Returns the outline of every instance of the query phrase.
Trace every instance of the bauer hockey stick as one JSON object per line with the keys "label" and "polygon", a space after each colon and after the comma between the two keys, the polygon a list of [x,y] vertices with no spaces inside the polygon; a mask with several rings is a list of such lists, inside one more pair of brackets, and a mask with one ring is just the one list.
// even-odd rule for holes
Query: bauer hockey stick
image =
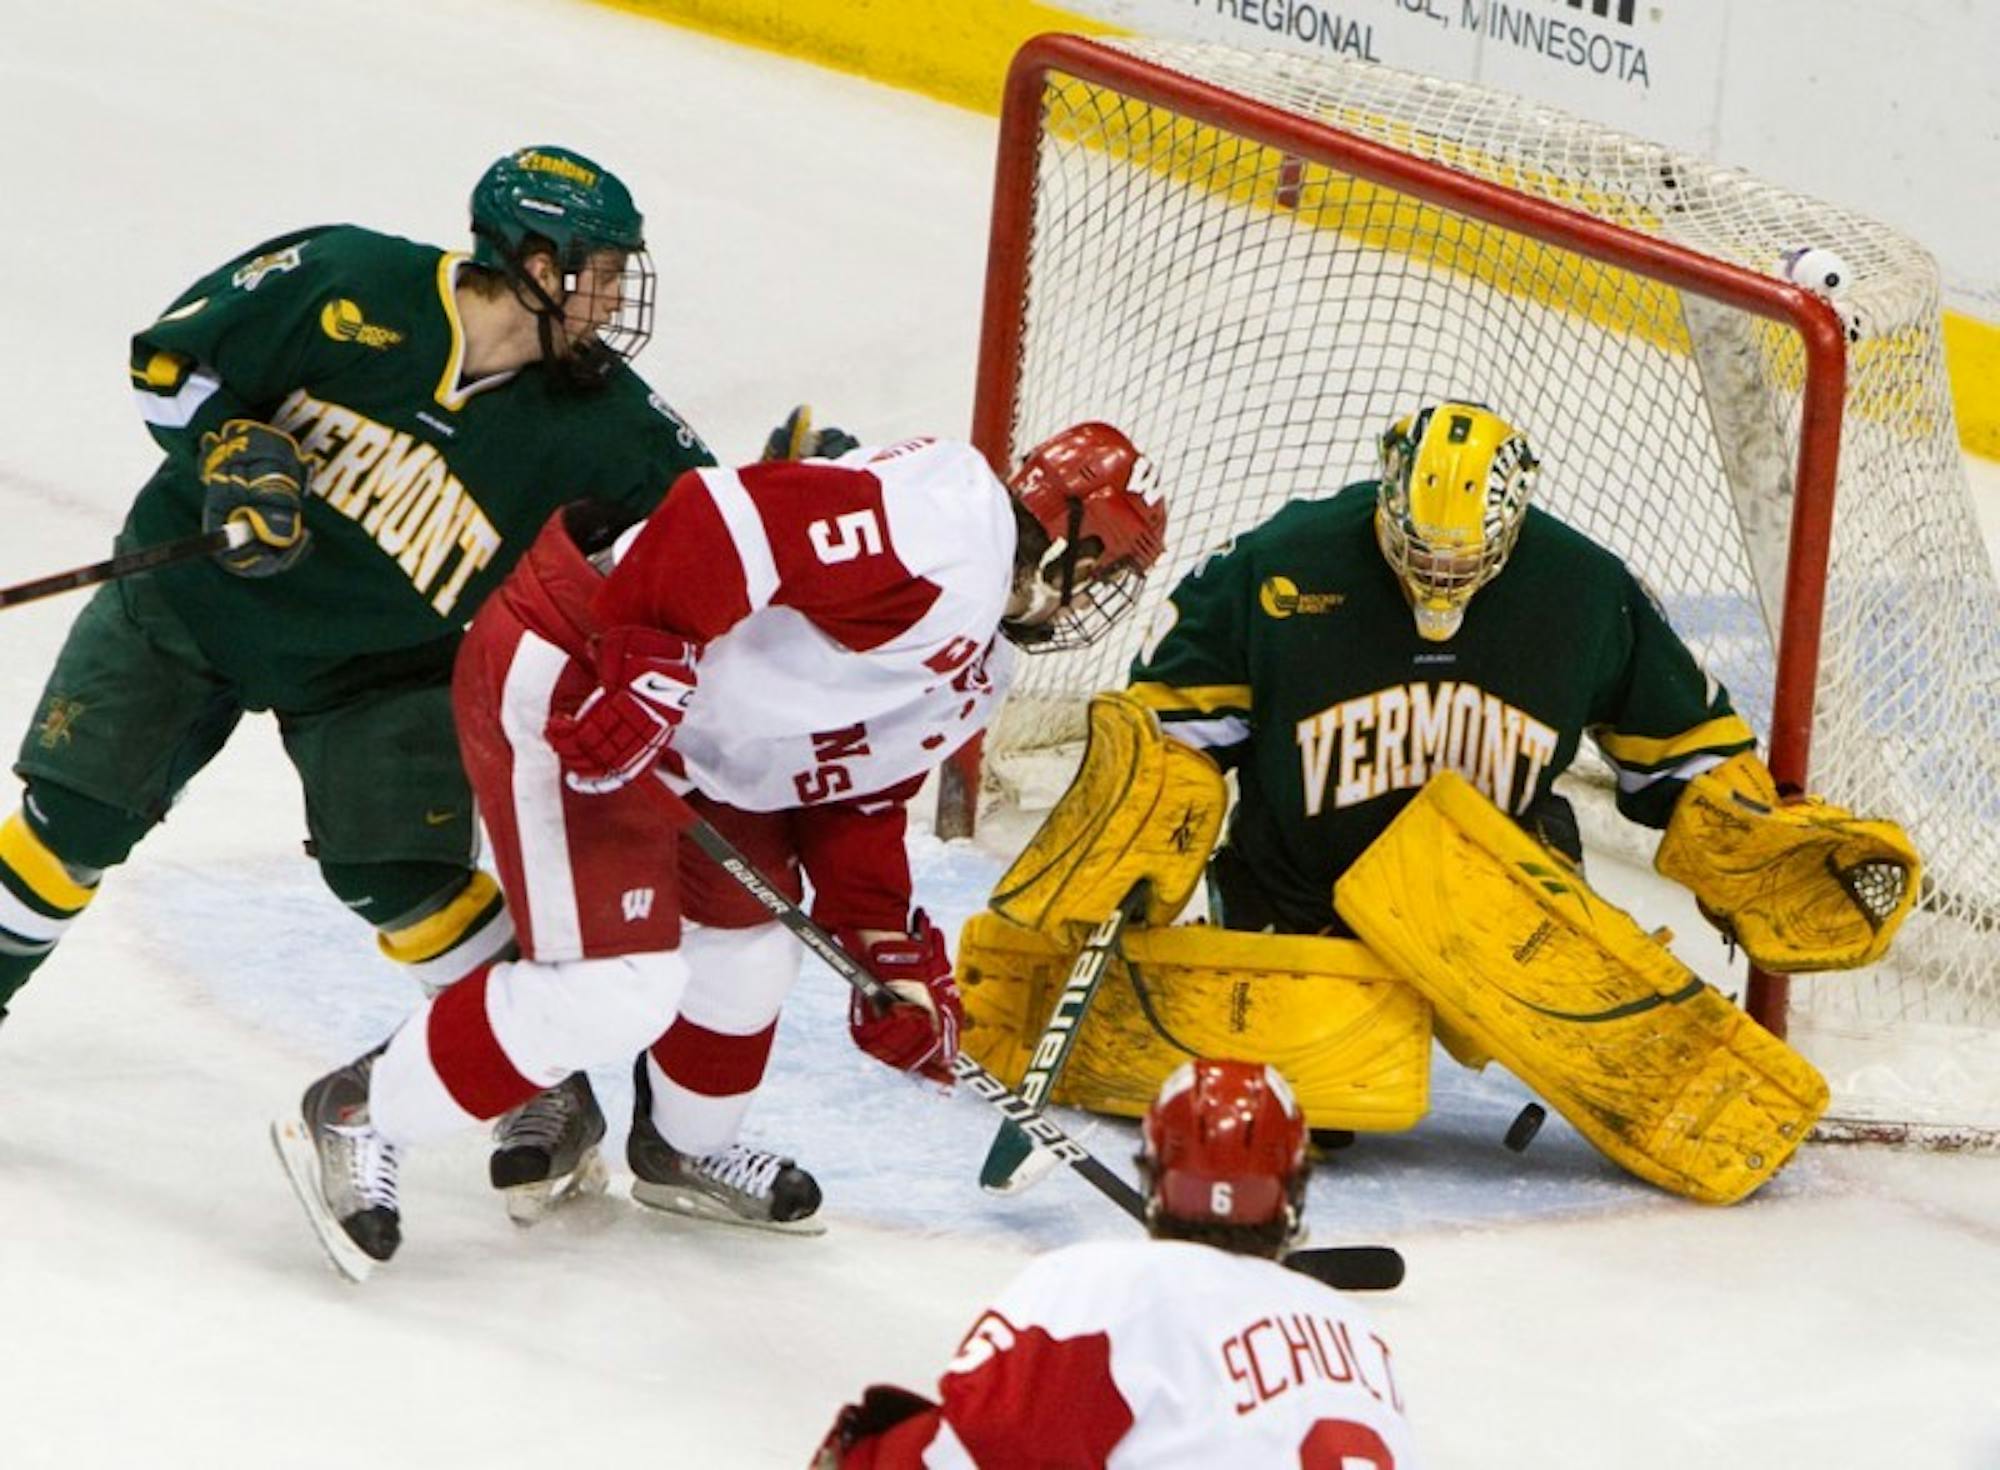
{"label": "bauer hockey stick", "polygon": [[89,565],[0,589],[0,610],[78,588],[119,579],[175,563],[241,547],[254,536],[249,525],[234,520],[219,529],[150,546]]}
{"label": "bauer hockey stick", "polygon": [[[900,998],[850,956],[792,900],[772,884],[721,832],[694,810],[656,771],[641,779],[693,843],[840,978],[873,1001],[902,1004]],[[1145,1204],[1139,1192],[1061,1130],[1059,1126],[962,1051],[953,1062],[954,1077],[1076,1171],[1138,1223],[1145,1224]],[[1282,1263],[1338,1290],[1389,1290],[1402,1283],[1405,1261],[1392,1246],[1306,1248],[1292,1251]]]}
{"label": "bauer hockey stick", "polygon": [[[1142,879],[1090,934],[1072,966],[1044,1028],[1033,1049],[1017,1092],[1038,1110],[1044,1105],[1072,1050],[1085,1013],[1116,951],[1125,925],[1146,903],[1150,883]],[[979,1182],[988,1192],[1014,1194],[1038,1181],[1061,1160],[1047,1150],[1035,1151],[1033,1139],[1017,1124],[1010,1120],[1001,1123],[982,1165]]]}

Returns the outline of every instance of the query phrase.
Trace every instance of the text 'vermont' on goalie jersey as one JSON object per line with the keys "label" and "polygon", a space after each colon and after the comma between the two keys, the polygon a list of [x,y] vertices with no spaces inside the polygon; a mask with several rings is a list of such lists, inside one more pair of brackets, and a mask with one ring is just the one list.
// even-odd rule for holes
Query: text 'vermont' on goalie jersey
{"label": "text 'vermont' on goalie jersey", "polygon": [[636,623],[667,628],[704,643],[696,694],[668,757],[705,795],[748,810],[780,810],[866,796],[930,771],[984,726],[1011,672],[1011,652],[996,636],[1011,581],[1015,534],[1010,496],[977,451],[960,442],[922,440],[852,452],[838,461],[784,462],[698,471],[681,479],[654,517],[621,540],[618,561],[597,604],[603,626]]}
{"label": "text 'vermont' on goalie jersey", "polygon": [[1507,569],[1472,600],[1459,633],[1442,645],[1419,637],[1401,586],[1375,545],[1373,483],[1363,482],[1327,501],[1293,503],[1198,566],[1177,586],[1132,670],[1132,693],[1159,714],[1165,730],[1238,770],[1241,798],[1229,840],[1258,870],[1260,883],[1301,922],[1330,920],[1329,886],[1435,773],[1455,770],[1506,811],[1524,817],[1545,800],[1588,733],[1614,768],[1626,816],[1662,827],[1687,779],[1754,742],[1754,735],[1673,631],[1656,602],[1617,557],[1545,513],[1531,510]]}

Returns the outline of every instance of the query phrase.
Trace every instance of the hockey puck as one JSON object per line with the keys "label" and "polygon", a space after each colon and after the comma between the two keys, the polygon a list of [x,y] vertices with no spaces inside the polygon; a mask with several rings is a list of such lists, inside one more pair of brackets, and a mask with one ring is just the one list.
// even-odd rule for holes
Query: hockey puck
{"label": "hockey puck", "polygon": [[1505,1133],[1503,1142],[1508,1149],[1516,1153],[1524,1152],[1538,1133],[1547,1116],[1546,1110],[1541,1105],[1530,1102],[1522,1108]]}

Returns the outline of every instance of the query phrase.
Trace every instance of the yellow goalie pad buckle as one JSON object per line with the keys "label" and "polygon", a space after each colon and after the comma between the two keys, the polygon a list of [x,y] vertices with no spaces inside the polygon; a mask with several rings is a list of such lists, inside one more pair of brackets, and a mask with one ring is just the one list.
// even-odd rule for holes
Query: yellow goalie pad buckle
{"label": "yellow goalie pad buckle", "polygon": [[1569,865],[1529,837],[1461,777],[1436,776],[1338,881],[1336,909],[1377,955],[1432,1003],[1439,1028],[1500,1061],[1622,1167],[1667,1190],[1705,1203],[1735,1203],[1769,1180],[1804,1138],[1829,1101],[1826,1083],[1812,1065],[1698,978],[1625,913],[1598,896]]}
{"label": "yellow goalie pad buckle", "polygon": [[1206,756],[1163,735],[1156,716],[1126,693],[1100,692],[1090,701],[1088,743],[1077,774],[1025,849],[996,884],[989,907],[1013,922],[1056,935],[1073,925],[1095,926],[1120,905],[1137,881],[1150,880],[1151,888],[1139,921],[1154,926],[1169,924],[1191,898],[1219,832],[1228,799],[1220,771]]}
{"label": "yellow goalie pad buckle", "polygon": [[1654,860],[1658,871],[1691,889],[1706,914],[1737,941],[1754,963],[1767,970],[1786,973],[1856,968],[1879,960],[1919,896],[1922,874],[1920,859],[1902,828],[1890,820],[1856,818],[1843,808],[1814,797],[1784,804],[1767,770],[1755,756],[1745,752],[1690,781],[1675,808]]}
{"label": "yellow goalie pad buckle", "polygon": [[[1201,924],[1127,932],[1083,1020],[1051,1100],[1123,1117],[1141,1117],[1164,1078],[1192,1054],[1269,1062],[1291,1082],[1311,1127],[1394,1132],[1412,1127],[1428,1108],[1431,1009],[1415,991],[1395,978],[1363,945],[1347,940],[1240,933]],[[956,969],[968,1012],[964,1041],[968,1053],[1010,1085],[1018,1084],[1079,947],[987,912],[970,918],[960,935]]]}

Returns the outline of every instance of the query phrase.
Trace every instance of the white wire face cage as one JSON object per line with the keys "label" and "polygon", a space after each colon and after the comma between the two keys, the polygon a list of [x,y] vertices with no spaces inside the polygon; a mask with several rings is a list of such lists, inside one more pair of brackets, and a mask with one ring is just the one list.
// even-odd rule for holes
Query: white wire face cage
{"label": "white wire face cage", "polygon": [[1025,653],[1034,655],[1070,651],[1090,646],[1103,639],[1136,604],[1147,575],[1128,564],[1096,575],[1074,589],[1067,603],[1044,622],[1031,625],[1015,623],[1003,627],[1010,640]]}
{"label": "white wire face cage", "polygon": [[[627,363],[632,362],[652,338],[658,278],[649,252],[642,248],[625,252],[618,280],[616,309],[595,334],[602,350]],[[584,270],[587,261],[565,271],[564,280],[566,299],[581,289],[590,289]]]}

